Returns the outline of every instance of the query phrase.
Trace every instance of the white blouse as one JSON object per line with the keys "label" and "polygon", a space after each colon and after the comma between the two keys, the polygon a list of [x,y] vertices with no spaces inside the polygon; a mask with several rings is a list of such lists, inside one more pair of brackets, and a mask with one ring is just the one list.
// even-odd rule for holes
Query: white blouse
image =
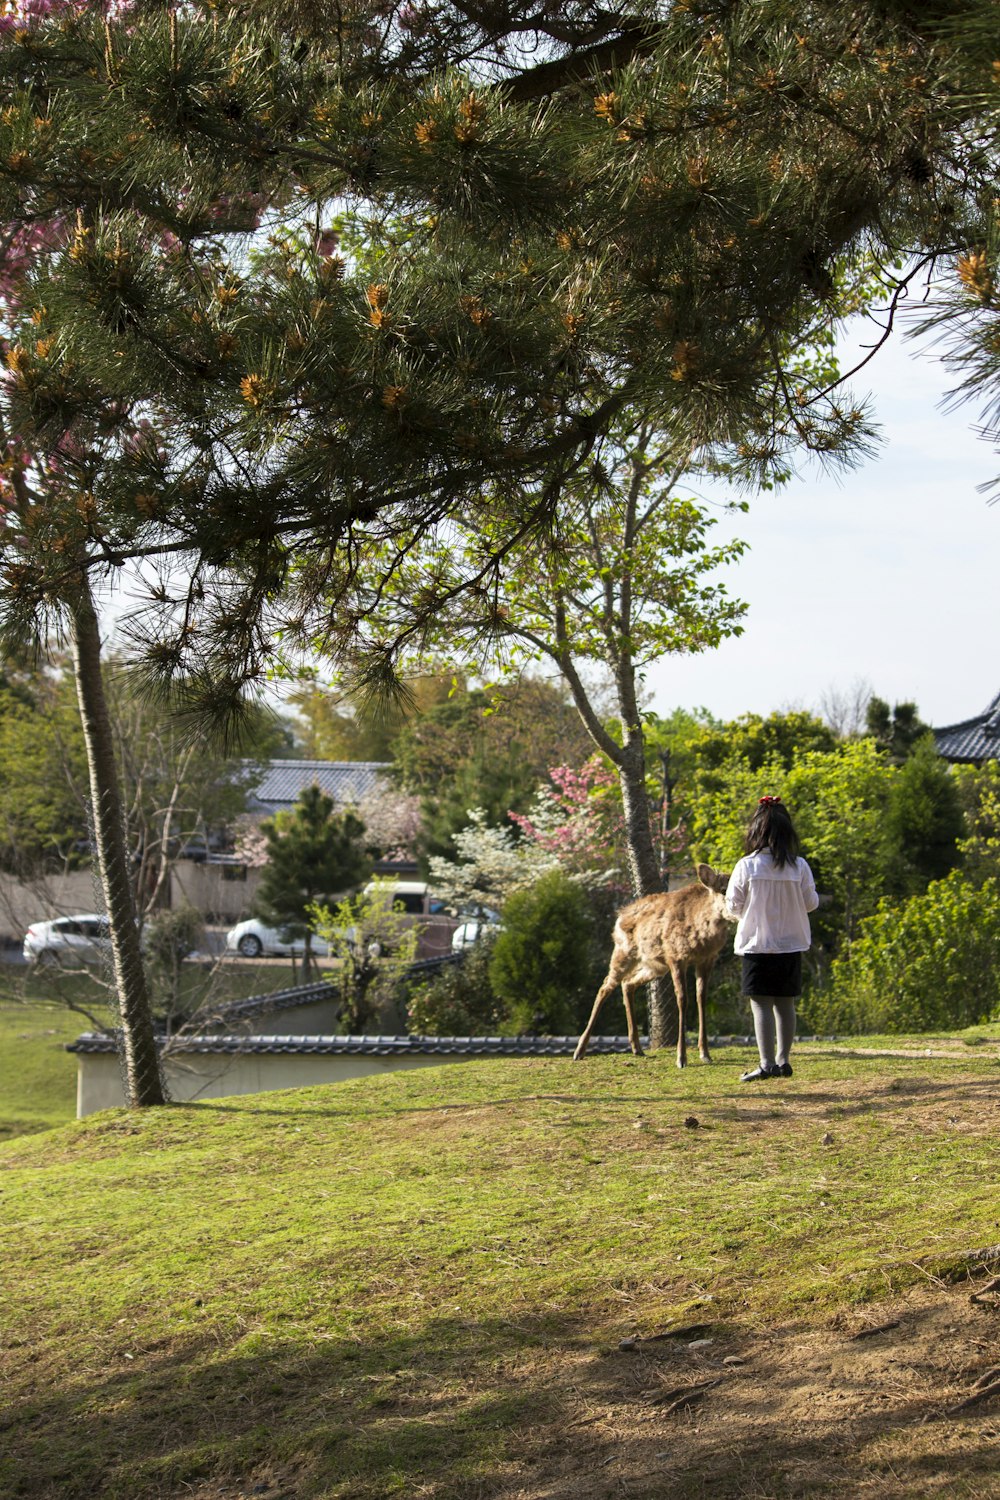
{"label": "white blouse", "polygon": [[736,865],[731,875],[725,898],[727,914],[739,918],[734,945],[736,954],[806,952],[812,941],[807,913],[819,906],[812,872],[802,857],[779,868],[768,851],[763,850],[744,857]]}

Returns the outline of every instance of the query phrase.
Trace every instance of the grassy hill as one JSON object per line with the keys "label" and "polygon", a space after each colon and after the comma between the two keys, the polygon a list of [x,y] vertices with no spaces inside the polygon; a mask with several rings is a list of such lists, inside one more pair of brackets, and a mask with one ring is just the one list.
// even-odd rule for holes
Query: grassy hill
{"label": "grassy hill", "polygon": [[750,1054],[731,1052],[679,1075],[668,1056],[466,1063],[331,1086],[133,1113],[112,1112],[0,1145],[1,1368],[8,1392],[0,1428],[0,1495],[34,1500],[277,1497],[596,1500],[600,1497],[996,1495],[997,1397],[980,1395],[961,1414],[935,1420],[1000,1376],[1000,1321],[988,1278],[1000,1232],[1000,1064],[995,1045],[934,1056],[852,1056],[843,1049],[799,1049],[794,1080],[755,1089],[736,1081]]}

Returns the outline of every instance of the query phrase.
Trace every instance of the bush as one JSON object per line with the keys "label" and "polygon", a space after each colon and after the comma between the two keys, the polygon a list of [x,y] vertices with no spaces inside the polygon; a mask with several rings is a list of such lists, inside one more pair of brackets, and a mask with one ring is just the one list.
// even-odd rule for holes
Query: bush
{"label": "bush", "polygon": [[493,991],[505,1005],[508,1017],[505,1029],[514,1034],[532,1033],[565,1034],[576,1031],[579,1012],[590,976],[590,946],[591,926],[585,892],[560,870],[553,870],[529,887],[512,896],[503,910],[503,926],[494,943],[489,972]]}
{"label": "bush", "polygon": [[503,1005],[494,995],[489,976],[492,936],[487,934],[463,953],[460,960],[441,969],[433,978],[413,988],[407,1010],[408,1027],[412,1034],[438,1036],[471,1036],[498,1035],[507,1018]]}
{"label": "bush", "polygon": [[1000,884],[992,880],[976,888],[957,870],[899,906],[882,901],[875,914],[861,921],[859,935],[846,956],[833,962],[830,990],[809,997],[809,1023],[818,1030],[850,1032],[906,1032],[963,1027],[1000,1016]]}

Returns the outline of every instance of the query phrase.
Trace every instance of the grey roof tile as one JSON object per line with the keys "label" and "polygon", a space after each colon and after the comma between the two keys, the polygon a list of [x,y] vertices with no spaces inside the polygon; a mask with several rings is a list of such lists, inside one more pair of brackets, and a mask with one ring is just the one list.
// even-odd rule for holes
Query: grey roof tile
{"label": "grey roof tile", "polygon": [[[333,1055],[358,1054],[381,1056],[425,1055],[498,1056],[572,1056],[579,1036],[491,1037],[369,1036],[361,1035],[335,1036],[268,1036],[203,1035],[172,1039],[171,1052],[216,1054],[220,1053],[245,1054],[284,1053]],[[76,1054],[114,1053],[116,1049],[115,1037],[102,1034],[84,1033],[65,1048]],[[631,1050],[628,1036],[604,1037],[593,1036],[588,1049],[591,1054],[625,1053]]]}
{"label": "grey roof tile", "polygon": [[974,718],[933,730],[937,750],[941,756],[952,762],[975,763],[1000,757],[1000,694],[996,695],[983,713]]}
{"label": "grey roof tile", "polygon": [[365,797],[378,788],[389,768],[389,763],[373,762],[338,762],[318,760],[274,760],[266,764],[263,774],[248,796],[248,809],[254,813],[268,815],[293,806],[302,791],[316,784],[332,798],[338,808],[359,804]]}

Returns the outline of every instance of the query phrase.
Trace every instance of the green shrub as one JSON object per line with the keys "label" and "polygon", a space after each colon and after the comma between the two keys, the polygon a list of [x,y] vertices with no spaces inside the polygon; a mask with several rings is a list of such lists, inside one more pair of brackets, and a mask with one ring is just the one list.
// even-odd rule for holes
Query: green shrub
{"label": "green shrub", "polygon": [[504,1004],[509,1018],[505,1029],[517,1034],[528,1032],[567,1034],[577,1030],[580,1006],[586,995],[591,971],[590,952],[591,925],[585,892],[560,870],[553,870],[529,887],[512,896],[503,910],[503,927],[494,942],[489,972],[493,990]]}
{"label": "green shrub", "polygon": [[503,1005],[494,994],[489,976],[492,936],[487,933],[473,946],[465,950],[460,961],[442,968],[434,977],[412,988],[407,1009],[408,1029],[413,1034],[439,1036],[478,1036],[499,1034],[507,1018]]}
{"label": "green shrub", "polygon": [[860,933],[847,954],[834,962],[829,990],[811,996],[808,1005],[809,1026],[822,1031],[861,1032],[908,1032],[969,1025],[1000,1016],[1000,884],[993,880],[974,887],[959,870],[952,872],[900,906],[882,900],[876,912],[861,922]]}

